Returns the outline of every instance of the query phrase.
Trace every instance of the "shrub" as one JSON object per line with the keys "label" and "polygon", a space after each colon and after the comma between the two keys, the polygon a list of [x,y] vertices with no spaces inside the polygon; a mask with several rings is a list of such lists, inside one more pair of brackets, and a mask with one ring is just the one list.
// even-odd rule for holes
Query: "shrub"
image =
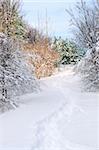
{"label": "shrub", "polygon": [[20,51],[18,43],[14,40],[14,41],[10,38],[9,38],[3,34],[0,34],[0,106],[1,104],[7,107],[13,101],[13,98],[15,101],[15,96],[17,96],[28,93],[33,92],[37,87],[38,86],[34,76],[31,72],[31,71],[27,65],[26,60],[26,56]]}
{"label": "shrub", "polygon": [[52,75],[55,69],[55,63],[56,61],[59,57],[58,53],[51,49],[51,47],[48,41],[46,40],[48,39],[43,40],[45,39],[41,40],[33,44],[28,44],[30,43],[25,44],[24,47],[25,51],[29,50],[28,51],[29,60],[30,64],[32,64],[34,66],[35,70],[35,74],[37,78],[45,77],[48,76]]}

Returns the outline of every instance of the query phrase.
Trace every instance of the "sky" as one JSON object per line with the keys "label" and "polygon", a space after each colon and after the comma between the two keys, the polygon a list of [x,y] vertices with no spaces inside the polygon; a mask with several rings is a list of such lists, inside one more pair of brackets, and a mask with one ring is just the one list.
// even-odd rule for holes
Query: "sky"
{"label": "sky", "polygon": [[[70,22],[71,18],[70,17],[67,13],[65,9],[73,8],[77,2],[81,0],[24,0],[22,1],[23,11],[25,16],[25,20],[31,25],[34,25],[32,26],[43,30],[43,32],[45,32],[46,24],[46,13],[47,11],[48,28],[48,32],[49,36],[61,36],[63,38],[71,38],[73,34],[72,33],[72,27]],[[85,0],[88,1],[90,0]]]}

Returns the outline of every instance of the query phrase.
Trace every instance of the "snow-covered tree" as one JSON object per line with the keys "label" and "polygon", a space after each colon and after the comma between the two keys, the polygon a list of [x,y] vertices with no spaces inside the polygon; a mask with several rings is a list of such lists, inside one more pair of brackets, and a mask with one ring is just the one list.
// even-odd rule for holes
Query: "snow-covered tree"
{"label": "snow-covered tree", "polygon": [[78,69],[80,72],[81,73],[83,82],[85,86],[84,86],[86,90],[91,91],[99,91],[99,41],[93,48],[87,51],[86,55],[78,65]]}
{"label": "snow-covered tree", "polygon": [[84,53],[84,51],[77,46],[74,42],[67,39],[65,40],[60,37],[58,40],[56,37],[52,43],[52,48],[59,53],[60,56],[58,62],[56,63],[65,65],[68,64],[74,64],[78,62],[81,58]]}
{"label": "snow-covered tree", "polygon": [[78,44],[85,48],[91,48],[98,42],[99,32],[99,1],[97,0],[95,0],[93,3],[91,0],[90,4],[88,3],[84,0],[79,0],[81,1],[77,3],[75,7],[75,8],[68,10],[66,10],[71,17],[72,21],[72,24],[75,30],[73,32],[75,36],[76,42],[80,43]]}
{"label": "snow-covered tree", "polygon": [[27,93],[32,92],[36,89],[37,85],[37,84],[33,75],[28,66],[27,67],[26,58],[24,54],[19,50],[19,47],[17,42],[12,40],[12,39],[8,37],[3,34],[0,34],[0,106],[1,104],[0,108],[3,105],[7,107],[10,107],[7,105],[10,105],[11,101],[14,100],[14,97],[17,96]]}
{"label": "snow-covered tree", "polygon": [[[79,43],[80,46],[87,49],[85,50],[87,51],[85,56],[78,65],[78,72],[80,69],[80,71],[82,75],[82,79],[86,89],[90,91],[99,91],[99,1],[97,0],[94,1],[93,5],[88,5],[90,4],[85,1],[86,0],[82,0],[76,5],[75,10],[67,10],[67,11],[70,15],[72,19],[72,22],[76,30],[75,31],[75,35],[77,43]],[[89,3],[92,4],[92,2]]]}

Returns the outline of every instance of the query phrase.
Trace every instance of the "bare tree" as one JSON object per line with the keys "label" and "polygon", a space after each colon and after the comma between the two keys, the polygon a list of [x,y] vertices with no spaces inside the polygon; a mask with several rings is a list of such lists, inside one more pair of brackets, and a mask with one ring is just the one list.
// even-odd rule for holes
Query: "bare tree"
{"label": "bare tree", "polygon": [[78,2],[75,9],[75,13],[71,8],[70,10],[66,10],[69,14],[71,17],[73,25],[77,28],[76,29],[75,34],[77,41],[81,43],[83,47],[87,48],[91,48],[98,42],[99,38],[99,1],[93,2],[93,6],[92,7],[90,3],[90,7],[84,0],[81,0],[79,4]]}
{"label": "bare tree", "polygon": [[21,0],[0,0],[0,28],[1,32],[2,32],[9,36],[18,37],[22,37],[20,36],[24,35],[25,30],[24,27],[25,29],[25,24],[22,18],[22,15],[20,15],[21,11],[20,4],[21,6],[20,1]]}
{"label": "bare tree", "polygon": [[99,2],[98,0],[92,3],[91,2],[89,7],[83,0],[81,0],[81,2],[76,5],[76,8],[77,12],[75,16],[72,10],[70,11],[69,9],[68,13],[71,15],[73,22],[73,23],[77,29],[76,34],[76,38],[80,45],[80,43],[81,43],[83,47],[88,48],[88,49],[85,56],[80,62],[78,65],[78,70],[81,74],[83,83],[84,83],[84,88],[89,91],[99,91]]}

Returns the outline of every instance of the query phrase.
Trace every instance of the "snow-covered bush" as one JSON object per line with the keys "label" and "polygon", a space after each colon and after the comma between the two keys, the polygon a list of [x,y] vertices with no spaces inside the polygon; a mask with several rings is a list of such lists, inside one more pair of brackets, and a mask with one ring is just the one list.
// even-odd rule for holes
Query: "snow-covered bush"
{"label": "snow-covered bush", "polygon": [[86,89],[90,91],[99,91],[99,41],[93,48],[87,51],[86,55],[81,61],[78,65],[78,72],[79,70],[82,76],[82,79]]}
{"label": "snow-covered bush", "polygon": [[37,87],[37,83],[31,71],[26,62],[25,58],[26,58],[24,54],[19,50],[19,46],[17,42],[8,37],[3,34],[0,33],[0,107],[5,106],[5,105],[8,106],[8,103],[11,107],[10,102],[15,99],[15,96],[17,96],[31,92],[33,92]]}

